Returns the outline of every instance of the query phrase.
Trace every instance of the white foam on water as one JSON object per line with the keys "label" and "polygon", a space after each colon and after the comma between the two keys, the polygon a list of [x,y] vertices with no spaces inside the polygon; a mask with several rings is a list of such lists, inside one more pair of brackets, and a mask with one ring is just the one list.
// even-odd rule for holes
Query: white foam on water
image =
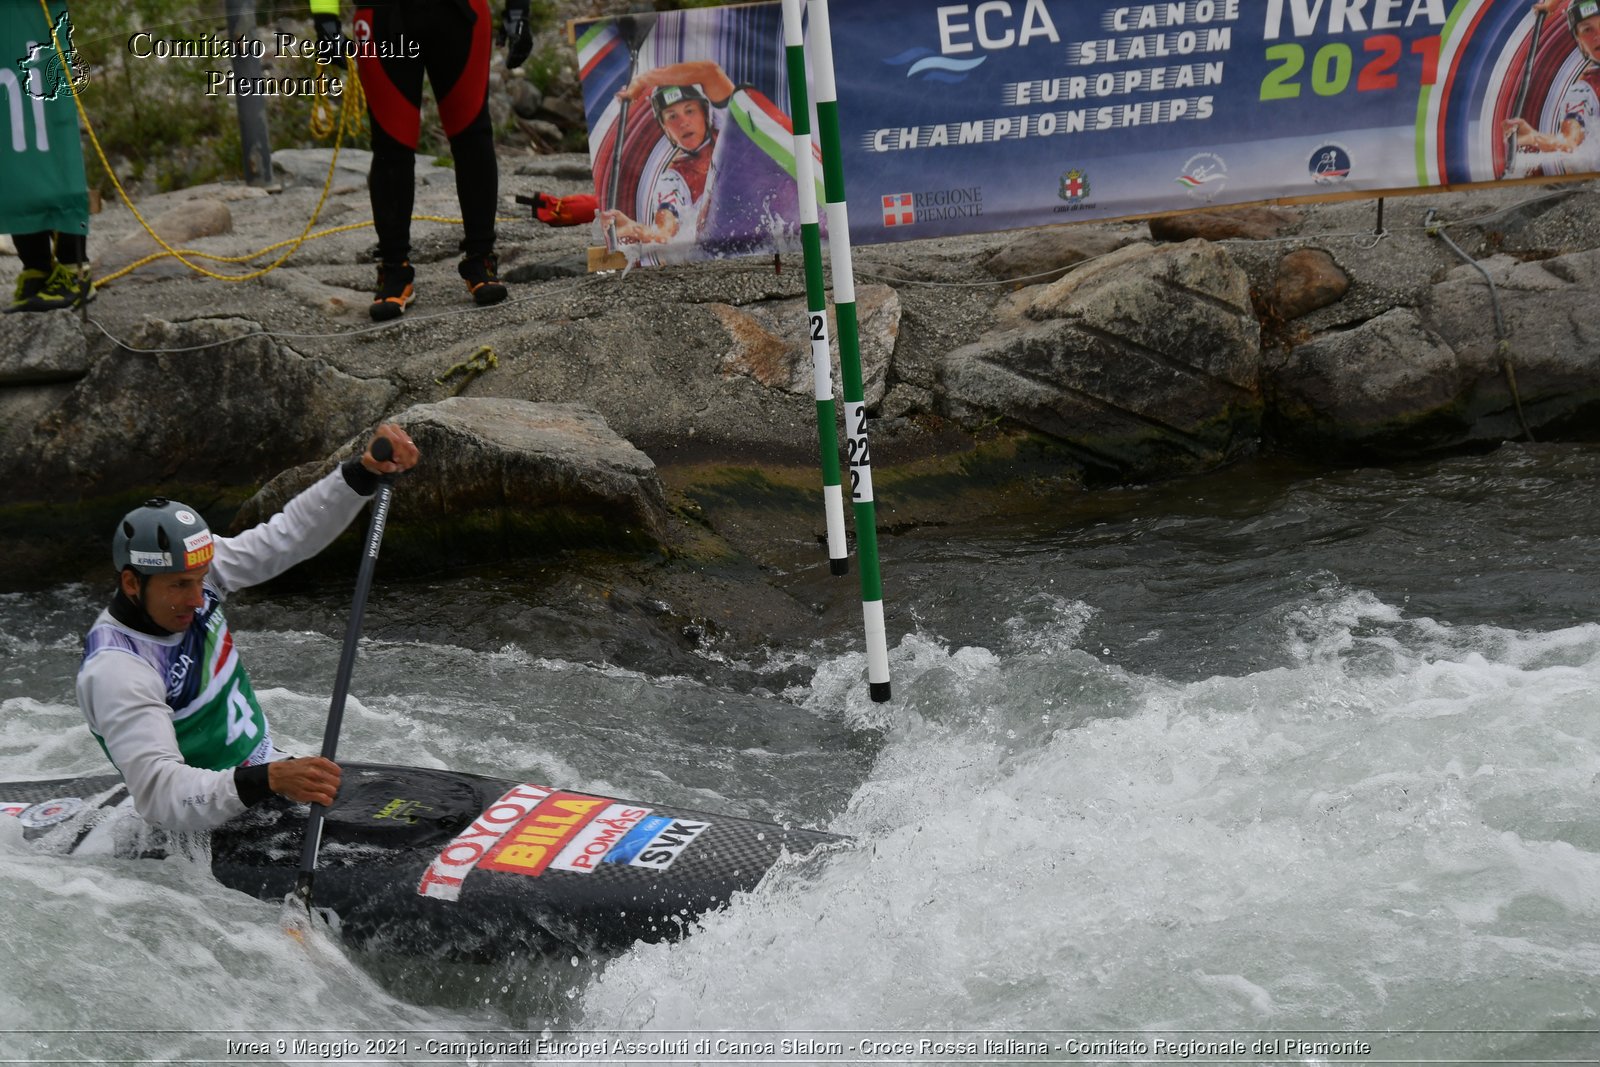
{"label": "white foam on water", "polygon": [[[1600,833],[1588,815],[1600,766],[1600,626],[1527,634],[1414,620],[1356,590],[1290,614],[1284,640],[1298,650],[1294,666],[1185,684],[1129,675],[1042,639],[1036,653],[1001,655],[910,636],[894,652],[896,702],[870,709],[859,701],[859,656],[821,665],[814,696],[883,723],[888,743],[834,829],[856,836],[853,847],[775,876],[679,944],[637,947],[608,967],[582,998],[585,1025],[697,1029],[988,1028],[1229,1029],[1554,1029],[1600,1018]],[[1522,1049],[1526,1038],[1485,1035],[1475,1051]]]}

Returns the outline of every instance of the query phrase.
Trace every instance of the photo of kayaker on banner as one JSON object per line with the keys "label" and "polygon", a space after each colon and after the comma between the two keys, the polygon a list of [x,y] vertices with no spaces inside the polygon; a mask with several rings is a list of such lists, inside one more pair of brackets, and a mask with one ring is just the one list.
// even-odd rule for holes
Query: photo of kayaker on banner
{"label": "photo of kayaker on banner", "polygon": [[792,125],[786,111],[773,102],[788,97],[777,10],[764,8],[673,11],[656,17],[641,15],[596,23],[581,32],[579,47],[586,107],[589,113],[599,231],[607,248],[646,263],[772,253],[799,246],[798,198],[793,177]]}
{"label": "photo of kayaker on banner", "polygon": [[1511,178],[1580,174],[1600,171],[1600,0],[1536,0],[1531,4],[1532,54],[1523,66],[1518,102],[1511,107],[1500,128],[1505,139],[1503,177]]}

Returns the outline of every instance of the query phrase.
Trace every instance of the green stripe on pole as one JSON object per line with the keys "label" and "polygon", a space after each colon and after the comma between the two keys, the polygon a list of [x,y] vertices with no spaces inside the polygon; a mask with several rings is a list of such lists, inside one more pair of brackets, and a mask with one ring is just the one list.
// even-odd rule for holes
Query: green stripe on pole
{"label": "green stripe on pole", "polygon": [[800,208],[807,305],[805,335],[811,348],[830,571],[835,575],[848,574],[848,549],[843,508],[842,479],[838,452],[837,413],[834,400],[826,311],[826,297],[813,162],[800,0],[783,0],[786,58],[789,80],[794,169]]}
{"label": "green stripe on pole", "polygon": [[876,702],[888,701],[891,695],[876,530],[875,501],[873,492],[851,252],[836,91],[827,0],[808,0],[811,55],[817,90],[817,114],[822,155],[836,321],[842,378],[847,452],[860,568],[870,696]]}

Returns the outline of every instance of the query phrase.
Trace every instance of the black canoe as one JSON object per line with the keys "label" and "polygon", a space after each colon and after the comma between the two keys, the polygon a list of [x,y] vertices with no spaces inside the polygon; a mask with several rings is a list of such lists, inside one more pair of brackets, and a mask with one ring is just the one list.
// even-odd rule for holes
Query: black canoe
{"label": "black canoe", "polygon": [[[385,952],[485,959],[554,951],[615,952],[636,941],[657,941],[681,936],[700,915],[725,905],[736,891],[753,889],[785,851],[800,855],[842,837],[676,807],[658,806],[466,773],[345,762],[341,792],[326,818],[314,887],[314,905],[335,913],[344,939],[355,947]],[[0,813],[20,818],[26,838],[56,852],[103,850],[108,819],[140,827],[119,777],[111,776],[0,784]],[[221,884],[266,900],[282,900],[296,884],[307,808],[275,797],[210,833],[212,872]],[[175,843],[164,834],[138,832],[135,855],[164,855]]]}

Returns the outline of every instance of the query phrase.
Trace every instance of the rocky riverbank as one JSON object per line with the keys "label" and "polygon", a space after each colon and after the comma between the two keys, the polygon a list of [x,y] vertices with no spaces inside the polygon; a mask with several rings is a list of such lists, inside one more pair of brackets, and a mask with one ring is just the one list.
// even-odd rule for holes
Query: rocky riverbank
{"label": "rocky riverbank", "polygon": [[[360,153],[280,152],[278,192],[214,185],[148,198],[137,207],[169,243],[213,256],[191,262],[218,275],[253,273],[233,259],[302,233],[327,183],[330,191],[316,231],[282,266],[248,281],[214,280],[164,257],[105,284],[85,319],[69,312],[0,318],[0,526],[14,548],[0,568],[0,589],[101,574],[101,533],[130,502],[157,490],[195,502],[220,528],[266,514],[287,491],[386,417],[426,429],[433,468],[409,488],[394,533],[408,567],[596,548],[618,559],[673,560],[676,567],[761,558],[764,544],[814,541],[823,532],[800,262],[749,260],[600,275],[586,272],[587,228],[545,229],[512,204],[515,193],[581,191],[590,181],[584,157],[508,154],[502,161],[501,259],[513,296],[498,307],[473,308],[454,270],[456,234],[451,224],[415,223],[419,301],[402,320],[376,328],[368,319],[371,235]],[[1045,506],[1065,494],[1215,469],[1250,455],[1278,454],[1325,464],[1384,461],[1484,448],[1518,437],[1591,440],[1600,435],[1600,316],[1591,281],[1600,269],[1600,187],[1524,185],[1388,200],[1381,217],[1374,201],[1222,212],[857,249],[865,373],[880,521],[890,527]],[[156,247],[126,207],[112,207],[93,221],[90,250],[104,279]],[[455,215],[451,171],[421,168],[417,213]],[[782,520],[748,522],[761,500]]]}

